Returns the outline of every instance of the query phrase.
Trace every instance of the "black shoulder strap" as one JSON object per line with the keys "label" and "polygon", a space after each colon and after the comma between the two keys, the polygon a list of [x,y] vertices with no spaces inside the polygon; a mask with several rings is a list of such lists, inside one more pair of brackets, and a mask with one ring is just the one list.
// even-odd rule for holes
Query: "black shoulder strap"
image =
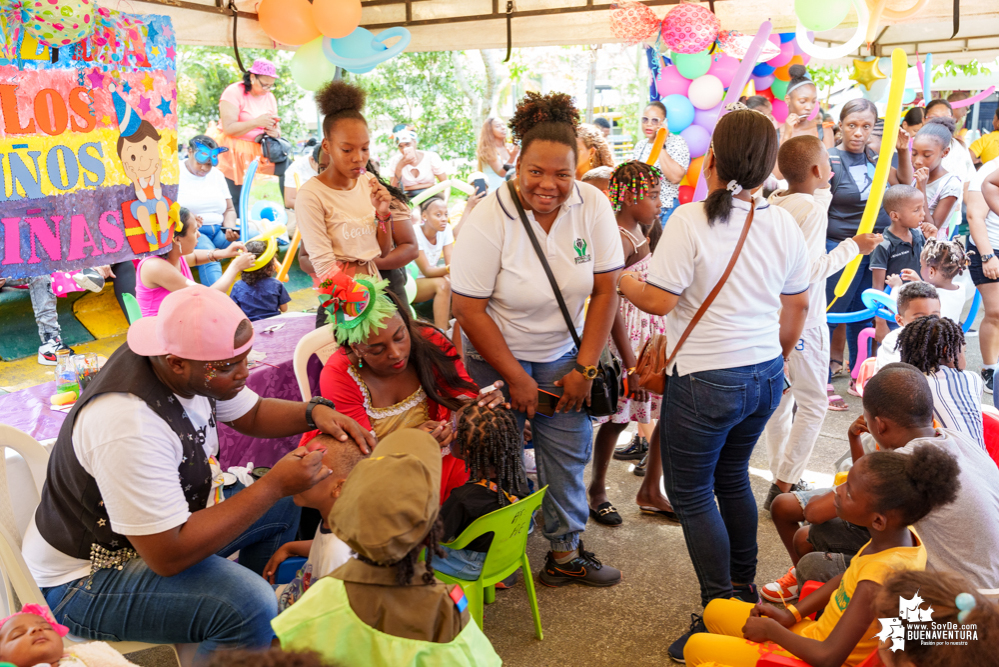
{"label": "black shoulder strap", "polygon": [[558,284],[521,203],[515,186],[512,181],[507,181],[508,188],[523,224],[546,274],[554,293],[565,321],[577,348],[581,347],[581,341],[564,300]]}

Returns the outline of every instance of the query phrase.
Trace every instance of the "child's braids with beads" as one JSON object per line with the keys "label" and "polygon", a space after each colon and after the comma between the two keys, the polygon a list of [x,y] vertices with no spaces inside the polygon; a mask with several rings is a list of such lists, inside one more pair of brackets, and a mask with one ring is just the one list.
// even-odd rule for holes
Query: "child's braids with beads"
{"label": "child's braids with beads", "polygon": [[501,407],[491,408],[472,402],[459,410],[454,448],[464,460],[471,480],[490,479],[490,470],[494,471],[498,492],[498,501],[501,506],[507,506],[506,493],[521,498],[526,495],[526,477],[522,460],[522,433],[511,410]]}
{"label": "child's braids with beads", "polygon": [[931,238],[926,240],[920,259],[925,262],[927,266],[935,269],[940,272],[943,277],[948,280],[962,274],[964,270],[970,263],[966,255],[963,245],[955,241],[947,241]]}
{"label": "child's braids with beads", "polygon": [[649,188],[661,182],[664,176],[658,167],[641,161],[634,160],[618,165],[611,178],[608,189],[608,195],[615,213],[620,212],[625,203],[625,194],[631,192],[631,204],[633,204],[643,200]]}
{"label": "child's braids with beads", "polygon": [[960,325],[947,318],[941,318],[935,315],[930,315],[915,319],[904,327],[898,337],[898,348],[902,362],[913,365],[924,374],[936,373],[942,365],[952,364],[956,366],[965,344],[965,338]]}

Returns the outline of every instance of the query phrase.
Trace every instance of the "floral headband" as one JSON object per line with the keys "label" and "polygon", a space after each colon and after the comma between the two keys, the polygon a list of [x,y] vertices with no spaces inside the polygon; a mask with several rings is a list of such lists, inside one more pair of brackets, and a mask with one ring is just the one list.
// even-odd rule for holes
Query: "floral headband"
{"label": "floral headband", "polygon": [[338,343],[351,345],[365,342],[374,331],[381,330],[383,322],[395,312],[394,305],[385,292],[389,282],[376,277],[360,274],[352,278],[340,270],[335,274],[326,278],[320,283],[319,292],[329,298],[320,303],[327,311],[327,321],[332,325],[334,336]]}
{"label": "floral headband", "polygon": [[69,631],[68,627],[61,624],[57,623],[47,607],[36,604],[28,604],[23,606],[21,610],[4,618],[0,619],[0,627],[13,618],[23,614],[30,614],[38,616],[44,619],[60,637],[65,637]]}

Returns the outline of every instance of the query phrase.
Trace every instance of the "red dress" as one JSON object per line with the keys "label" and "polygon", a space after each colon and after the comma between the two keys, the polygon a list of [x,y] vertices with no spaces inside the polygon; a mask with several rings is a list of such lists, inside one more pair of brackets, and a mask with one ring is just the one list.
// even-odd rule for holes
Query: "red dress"
{"label": "red dress", "polygon": [[[320,376],[320,394],[334,402],[337,411],[355,420],[364,428],[370,431],[374,431],[370,412],[379,410],[370,406],[366,388],[352,367],[345,351],[342,347],[329,358]],[[452,489],[462,485],[468,480],[468,473],[464,462],[447,453],[442,458],[441,490],[440,501],[444,503]],[[452,358],[459,376],[468,382],[472,382],[452,343],[434,327],[422,327],[422,333]],[[422,387],[411,399],[417,401],[423,396],[428,419],[435,421],[451,421],[453,411],[425,396]],[[303,435],[302,445],[320,433],[313,431]],[[455,394],[455,398],[465,396],[474,398],[477,394],[473,391],[466,391]],[[437,392],[443,391],[443,387],[438,383]]]}

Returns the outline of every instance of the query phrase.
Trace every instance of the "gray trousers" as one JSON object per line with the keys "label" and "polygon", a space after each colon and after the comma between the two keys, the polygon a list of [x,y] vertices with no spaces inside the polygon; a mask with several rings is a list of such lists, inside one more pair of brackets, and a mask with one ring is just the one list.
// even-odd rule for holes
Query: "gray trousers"
{"label": "gray trousers", "polygon": [[54,338],[61,339],[61,330],[57,315],[57,298],[52,289],[52,280],[50,275],[45,275],[7,281],[6,285],[11,287],[21,285],[28,284],[31,302],[40,338],[43,344]]}

